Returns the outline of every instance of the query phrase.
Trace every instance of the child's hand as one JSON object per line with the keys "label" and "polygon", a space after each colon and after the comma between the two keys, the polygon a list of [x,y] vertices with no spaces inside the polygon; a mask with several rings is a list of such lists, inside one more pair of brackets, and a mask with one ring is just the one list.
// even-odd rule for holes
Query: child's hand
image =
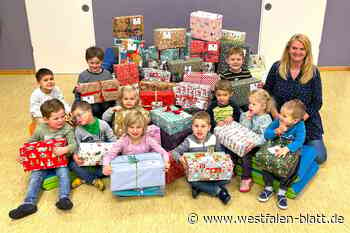
{"label": "child's hand", "polygon": [[54,147],[53,150],[53,154],[57,156],[58,156],[68,153],[68,148],[67,146],[65,147]]}
{"label": "child's hand", "polygon": [[166,160],[165,166],[165,170],[166,172],[169,171],[170,167],[170,160],[168,160],[167,162]]}
{"label": "child's hand", "polygon": [[219,121],[218,123],[217,121],[217,126],[219,126],[220,127],[225,125],[225,122],[223,121]]}
{"label": "child's hand", "polygon": [[187,163],[184,157],[182,155],[179,159],[180,162],[186,171],[188,168]]}
{"label": "child's hand", "polygon": [[74,162],[75,161],[77,165],[81,166],[83,164],[83,160],[77,155],[79,154],[74,154],[73,157]]}
{"label": "child's hand", "polygon": [[230,123],[234,120],[232,116],[229,117],[228,117],[224,120],[224,124],[229,124]]}
{"label": "child's hand", "polygon": [[288,147],[284,147],[277,149],[275,156],[276,155],[278,157],[283,157],[290,151]]}
{"label": "child's hand", "polygon": [[249,110],[247,113],[247,118],[248,120],[252,120],[252,119],[255,114],[251,111]]}
{"label": "child's hand", "polygon": [[112,174],[112,169],[111,165],[104,165],[103,167],[103,171],[102,171],[104,175],[108,176]]}
{"label": "child's hand", "polygon": [[112,107],[111,110],[114,112],[118,112],[122,110],[122,107],[120,106],[114,106],[116,107]]}
{"label": "child's hand", "polygon": [[276,135],[281,135],[287,131],[288,129],[289,128],[284,125],[282,124],[277,128],[275,130]]}
{"label": "child's hand", "polygon": [[81,87],[79,83],[75,86],[75,92],[80,93],[81,91]]}

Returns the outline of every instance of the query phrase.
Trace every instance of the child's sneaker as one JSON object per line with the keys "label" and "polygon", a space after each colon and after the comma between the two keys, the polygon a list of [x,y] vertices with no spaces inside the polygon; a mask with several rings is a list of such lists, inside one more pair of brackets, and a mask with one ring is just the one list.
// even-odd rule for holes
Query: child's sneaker
{"label": "child's sneaker", "polygon": [[37,206],[33,204],[26,203],[21,205],[18,208],[14,209],[9,212],[9,217],[13,219],[19,219],[27,216],[36,212],[37,210]]}
{"label": "child's sneaker", "polygon": [[105,185],[102,179],[94,179],[92,183],[93,185],[94,186],[100,190],[100,191],[104,191],[105,189]]}
{"label": "child's sneaker", "polygon": [[82,179],[78,178],[76,178],[72,181],[71,185],[72,189],[74,189],[78,187],[84,183]]}
{"label": "child's sneaker", "polygon": [[273,191],[267,190],[265,189],[259,194],[258,199],[260,202],[267,202],[271,197],[273,193]]}
{"label": "child's sneaker", "polygon": [[56,207],[59,209],[64,210],[68,210],[72,209],[73,205],[73,204],[69,198],[65,197],[60,199],[58,200],[60,201],[56,202]]}
{"label": "child's sneaker", "polygon": [[288,208],[287,199],[285,195],[277,195],[277,199],[278,203],[277,204],[279,208],[284,210]]}
{"label": "child's sneaker", "polygon": [[239,191],[242,192],[249,192],[251,189],[252,183],[252,179],[250,178],[246,179],[242,179],[240,184],[240,188]]}
{"label": "child's sneaker", "polygon": [[226,205],[231,199],[231,197],[226,188],[225,187],[221,187],[221,191],[219,192],[218,197],[223,203],[224,204]]}

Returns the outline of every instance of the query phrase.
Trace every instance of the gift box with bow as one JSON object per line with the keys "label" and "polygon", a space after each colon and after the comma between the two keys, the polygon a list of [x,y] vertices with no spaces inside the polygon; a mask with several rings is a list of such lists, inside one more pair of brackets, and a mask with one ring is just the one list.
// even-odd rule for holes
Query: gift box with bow
{"label": "gift box with bow", "polygon": [[173,90],[152,91],[142,91],[141,89],[140,93],[140,97],[142,105],[146,110],[150,110],[154,108],[158,108],[158,107],[174,105],[175,103],[175,95]]}

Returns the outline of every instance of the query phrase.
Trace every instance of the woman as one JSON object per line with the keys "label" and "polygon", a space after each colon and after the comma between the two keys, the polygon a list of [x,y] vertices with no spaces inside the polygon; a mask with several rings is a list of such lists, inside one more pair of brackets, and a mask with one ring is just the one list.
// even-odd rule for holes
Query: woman
{"label": "woman", "polygon": [[289,40],[284,50],[281,60],[274,63],[270,70],[264,87],[274,98],[276,102],[276,108],[272,112],[273,117],[278,117],[278,112],[283,103],[296,98],[302,101],[306,107],[306,113],[304,117],[306,128],[306,144],[314,146],[317,151],[316,161],[320,164],[326,161],[327,157],[326,149],[323,140],[323,127],[319,111],[322,105],[322,89],[320,75],[319,71],[315,65],[313,65],[313,60],[310,41],[307,36],[300,34],[296,34]]}

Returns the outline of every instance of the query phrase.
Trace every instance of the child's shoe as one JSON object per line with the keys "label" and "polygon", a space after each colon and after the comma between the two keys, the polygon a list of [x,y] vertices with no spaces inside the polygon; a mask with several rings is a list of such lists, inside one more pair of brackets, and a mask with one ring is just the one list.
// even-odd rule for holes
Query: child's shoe
{"label": "child's shoe", "polygon": [[279,208],[284,210],[288,208],[287,199],[285,195],[277,195],[277,199],[278,203],[277,204]]}
{"label": "child's shoe", "polygon": [[266,189],[265,189],[259,194],[258,199],[261,202],[267,202],[271,197],[273,193],[274,192]]}
{"label": "child's shoe", "polygon": [[105,185],[102,179],[94,179],[92,183],[93,185],[94,186],[100,190],[100,191],[104,191],[105,189]]}
{"label": "child's shoe", "polygon": [[74,189],[78,187],[84,183],[82,179],[78,178],[76,178],[72,181],[71,185],[72,189]]}
{"label": "child's shoe", "polygon": [[221,189],[218,195],[218,197],[222,202],[222,203],[226,205],[231,199],[231,198],[230,194],[229,194],[227,189],[225,187],[221,187]]}
{"label": "child's shoe", "polygon": [[242,192],[249,192],[251,189],[252,183],[252,179],[250,178],[246,179],[242,179],[240,184],[240,188],[239,191]]}
{"label": "child's shoe", "polygon": [[9,217],[13,219],[19,219],[25,217],[34,213],[37,211],[37,206],[33,204],[27,203],[20,205],[18,208],[14,209],[9,212]]}
{"label": "child's shoe", "polygon": [[196,188],[192,187],[192,196],[194,199],[198,197],[197,196],[201,193],[199,192],[201,191]]}
{"label": "child's shoe", "polygon": [[60,201],[56,202],[56,207],[59,209],[64,210],[68,210],[72,209],[73,205],[73,204],[69,198],[65,197],[60,199],[58,200]]}

